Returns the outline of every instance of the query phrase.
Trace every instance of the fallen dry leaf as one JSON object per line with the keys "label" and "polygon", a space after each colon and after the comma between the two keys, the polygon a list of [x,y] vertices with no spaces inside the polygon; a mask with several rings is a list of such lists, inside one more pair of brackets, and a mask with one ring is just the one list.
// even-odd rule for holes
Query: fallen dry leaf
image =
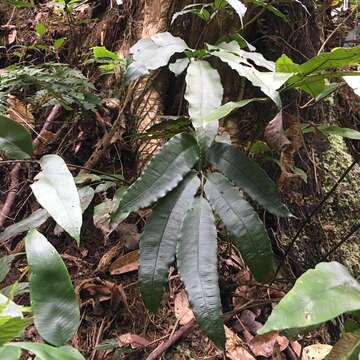
{"label": "fallen dry leaf", "polygon": [[180,325],[185,325],[189,323],[194,317],[193,313],[190,307],[190,306],[185,290],[183,290],[176,294],[175,299],[174,305],[175,309],[175,315],[176,317],[179,321]]}
{"label": "fallen dry leaf", "polygon": [[284,130],[283,123],[283,117],[282,112],[279,112],[274,118],[274,119],[270,121],[265,130],[265,138],[269,145],[272,147],[276,150],[281,151],[287,146],[291,144],[290,140],[287,137]]}
{"label": "fallen dry leaf", "polygon": [[289,343],[286,337],[280,336],[278,332],[274,331],[263,335],[258,335],[253,338],[248,344],[251,350],[256,356],[260,356],[269,357],[273,355],[276,343],[280,344],[280,351],[284,351],[288,347]]}
{"label": "fallen dry leaf", "polygon": [[147,346],[150,342],[144,338],[138,335],[129,333],[125,333],[127,334],[120,335],[118,338],[119,341],[121,346],[130,346],[134,349]]}
{"label": "fallen dry leaf", "polygon": [[114,258],[118,256],[123,246],[122,243],[118,242],[118,243],[109,249],[101,258],[95,271],[98,272],[103,272],[107,271],[111,264]]}
{"label": "fallen dry leaf", "polygon": [[242,345],[242,341],[241,340],[231,329],[226,326],[224,326],[225,330],[226,340],[226,353],[227,357],[231,360],[255,360],[255,358],[247,351],[240,345]]}
{"label": "fallen dry leaf", "polygon": [[311,345],[304,348],[302,360],[323,360],[329,354],[332,349],[332,345],[320,344],[313,344],[315,345]]}
{"label": "fallen dry leaf", "polygon": [[118,275],[134,271],[137,271],[139,267],[138,258],[139,260],[139,251],[135,250],[121,257],[114,261],[110,267],[110,271],[111,275]]}
{"label": "fallen dry leaf", "polygon": [[27,129],[32,130],[34,126],[35,120],[33,115],[29,110],[27,104],[26,104],[14,96],[9,94],[6,100],[7,106],[7,113],[10,118],[27,128]]}
{"label": "fallen dry leaf", "polygon": [[121,223],[120,223],[116,229],[116,231],[119,237],[119,241],[123,241],[124,242],[127,249],[132,250],[136,249],[137,248],[140,237],[140,235],[136,225],[135,224]]}
{"label": "fallen dry leaf", "polygon": [[252,311],[248,310],[243,310],[240,316],[240,319],[242,323],[251,334],[255,336],[257,333],[257,331],[264,325],[259,322],[255,320],[256,316]]}

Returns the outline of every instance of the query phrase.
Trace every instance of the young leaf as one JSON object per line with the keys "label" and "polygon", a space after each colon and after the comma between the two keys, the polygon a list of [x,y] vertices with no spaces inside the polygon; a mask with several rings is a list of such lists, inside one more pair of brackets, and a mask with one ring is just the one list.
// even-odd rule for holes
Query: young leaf
{"label": "young leaf", "polygon": [[205,192],[215,212],[219,215],[229,232],[233,235],[236,245],[245,261],[248,265],[253,274],[258,281],[266,281],[271,280],[274,268],[273,255],[271,243],[264,226],[256,212],[246,200],[242,198],[238,190],[221,174],[215,173],[207,176],[207,181],[205,185]]}
{"label": "young leaf", "polygon": [[0,150],[7,158],[12,159],[16,159],[20,160],[24,159],[29,158],[32,152],[32,139],[30,133],[22,126],[16,122],[9,118],[2,115],[0,115]]}
{"label": "young leaf", "polygon": [[79,304],[73,288],[69,274],[63,261],[55,249],[42,234],[35,230],[31,230],[26,236],[25,241],[26,253],[29,267],[31,271],[30,279],[29,283],[31,304],[34,316],[34,321],[36,328],[41,336],[49,343],[58,346],[64,345],[75,333],[80,323],[80,317]]}
{"label": "young leaf", "polygon": [[309,270],[298,279],[294,286],[275,308],[265,324],[258,332],[258,334],[263,334],[273,331],[291,330],[302,329],[317,325],[332,319],[346,312],[356,311],[360,309],[360,285],[348,272],[344,266],[336,262],[330,262],[328,263],[320,263],[313,269]]}
{"label": "young leaf", "polygon": [[36,177],[36,181],[30,186],[37,200],[42,207],[46,209],[56,222],[62,228],[80,244],[80,232],[82,224],[82,214],[79,196],[73,177],[62,158],[57,155],[46,155],[41,158],[40,163],[42,170]]}
{"label": "young leaf", "polygon": [[282,204],[280,197],[275,185],[265,172],[255,161],[248,158],[240,151],[233,146],[223,143],[214,143],[207,155],[208,161],[210,162],[228,178],[247,193],[256,201],[267,210],[277,216],[289,216],[290,214],[286,206]]}
{"label": "young leaf", "polygon": [[130,53],[133,57],[134,61],[129,67],[126,76],[129,81],[135,80],[141,76],[147,74],[151,70],[155,70],[163,66],[167,65],[172,55],[182,52],[189,47],[187,45],[181,38],[172,36],[169,32],[164,32],[156,34],[149,38],[144,38],[140,40],[130,49]]}
{"label": "young leaf", "polygon": [[191,172],[183,181],[179,186],[164,198],[160,200],[154,209],[151,217],[148,221],[140,240],[140,263],[139,278],[141,291],[145,304],[151,311],[155,312],[160,304],[166,283],[169,267],[175,260],[176,247],[177,239],[179,235],[186,212],[191,205],[196,192],[200,185],[200,181],[195,172]]}
{"label": "young leaf", "polygon": [[360,330],[356,330],[358,331],[352,332],[344,333],[340,339],[335,345],[328,356],[327,355],[326,360],[359,360],[360,354]]}
{"label": "young leaf", "polygon": [[203,120],[209,113],[221,105],[224,91],[218,71],[212,68],[210,64],[206,61],[200,60],[192,60],[188,68],[186,78],[186,87],[185,98],[189,104],[189,114],[195,129],[197,132],[201,143],[205,143],[205,147],[209,147],[211,144],[217,133],[218,127],[218,123],[209,123],[205,124]]}
{"label": "young leaf", "polygon": [[36,359],[43,360],[85,360],[85,358],[75,349],[68,346],[64,347],[57,348],[49,345],[40,343],[20,342],[8,343],[6,347],[11,347],[19,349],[27,350],[36,355]]}
{"label": "young leaf", "polygon": [[177,255],[177,263],[180,274],[185,286],[193,312],[201,328],[208,337],[218,346],[223,349],[225,344],[225,337],[218,280],[217,257],[217,234],[213,215],[209,203],[202,197],[195,198],[192,206],[185,217],[180,237],[178,242]]}
{"label": "young leaf", "polygon": [[176,187],[183,178],[199,160],[199,151],[197,143],[193,136],[187,133],[183,133],[175,136],[168,142],[163,147],[160,151],[150,162],[144,172],[143,176],[137,179],[135,183],[131,185],[123,195],[120,201],[120,205],[115,209],[112,218],[112,222],[116,222],[120,214],[127,213],[150,206],[154,202],[163,197],[170,191]]}

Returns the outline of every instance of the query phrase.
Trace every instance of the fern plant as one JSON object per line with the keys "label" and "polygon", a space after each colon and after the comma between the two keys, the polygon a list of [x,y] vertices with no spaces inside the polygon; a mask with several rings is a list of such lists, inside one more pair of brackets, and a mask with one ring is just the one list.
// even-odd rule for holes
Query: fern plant
{"label": "fern plant", "polygon": [[[268,101],[262,98],[246,99],[221,105],[224,91],[218,71],[206,60],[214,55],[258,88],[281,109],[281,91],[291,88],[302,90],[314,97],[325,97],[328,92],[327,77],[342,76],[344,72],[334,73],[333,68],[342,68],[359,62],[360,48],[347,49],[341,48],[318,56],[301,65],[295,64],[285,55],[275,63],[267,60],[245,41],[240,42],[251,51],[245,51],[237,41],[225,42],[215,45],[208,45],[200,51],[189,48],[185,41],[166,32],[139,41],[131,48],[132,62],[128,68],[126,79],[130,81],[168,64],[172,56],[178,52],[185,55],[169,65],[169,69],[177,76],[186,70],[186,89],[185,94],[194,131],[177,134],[166,143],[161,150],[150,162],[144,173],[123,195],[112,215],[113,224],[122,221],[130,212],[154,205],[152,215],[146,225],[140,241],[140,260],[139,279],[141,292],[146,306],[153,312],[158,309],[165,289],[170,265],[176,261],[178,270],[183,281],[195,316],[201,328],[220,348],[224,348],[225,338],[218,281],[217,262],[217,235],[214,213],[218,215],[231,235],[244,260],[258,281],[267,281],[272,278],[274,261],[270,239],[262,222],[253,208],[238,189],[243,191],[266,210],[277,216],[290,216],[289,210],[282,203],[274,183],[254,160],[250,159],[238,149],[217,136],[218,130],[218,121],[236,109],[255,101]],[[226,1],[231,7],[236,1]]]}

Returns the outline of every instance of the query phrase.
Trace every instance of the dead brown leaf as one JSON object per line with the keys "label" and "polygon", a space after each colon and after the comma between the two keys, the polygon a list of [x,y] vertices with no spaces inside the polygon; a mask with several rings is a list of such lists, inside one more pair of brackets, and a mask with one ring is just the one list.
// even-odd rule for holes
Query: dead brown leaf
{"label": "dead brown leaf", "polygon": [[174,307],[175,305],[175,314],[176,318],[179,320],[180,325],[185,325],[189,323],[194,317],[193,313],[190,307],[190,306],[185,290],[181,290],[178,294],[176,294]]}
{"label": "dead brown leaf", "polygon": [[332,349],[332,345],[320,344],[316,344],[305,347],[303,353],[303,360],[321,360],[325,359]]}
{"label": "dead brown leaf", "polygon": [[116,229],[116,231],[119,237],[119,241],[123,241],[124,242],[127,249],[132,250],[136,249],[137,248],[140,237],[140,235],[136,225],[134,224],[124,223],[120,223]]}
{"label": "dead brown leaf", "polygon": [[284,351],[288,347],[289,343],[286,337],[280,336],[278,332],[274,331],[263,335],[258,335],[253,338],[248,344],[251,350],[256,356],[260,356],[269,357],[273,355],[276,343],[280,344],[280,351]]}
{"label": "dead brown leaf", "polygon": [[120,335],[118,338],[119,341],[121,346],[130,346],[134,349],[149,346],[150,342],[144,338],[138,335],[129,333],[125,333],[127,334]]}
{"label": "dead brown leaf", "polygon": [[6,101],[7,105],[7,110],[8,116],[12,119],[25,127],[30,130],[32,130],[33,129],[35,120],[33,115],[32,114],[29,110],[27,104],[26,104],[14,96],[9,94]]}
{"label": "dead brown leaf", "polygon": [[118,275],[123,274],[134,271],[137,271],[139,267],[138,259],[139,259],[139,250],[135,250],[119,258],[112,263],[110,267],[110,271],[111,275]]}
{"label": "dead brown leaf", "polygon": [[269,145],[278,151],[282,151],[285,147],[291,144],[290,140],[287,137],[284,130],[283,123],[283,117],[282,112],[279,112],[274,118],[274,119],[270,121],[265,130],[265,138]]}
{"label": "dead brown leaf", "polygon": [[226,346],[226,353],[227,357],[231,360],[255,360],[255,359],[247,350],[242,347],[242,342],[240,338],[229,328],[225,326],[226,343],[225,348]]}
{"label": "dead brown leaf", "polygon": [[118,243],[109,249],[101,258],[95,271],[100,273],[104,272],[108,270],[114,258],[118,256],[123,246],[122,242],[118,242]]}

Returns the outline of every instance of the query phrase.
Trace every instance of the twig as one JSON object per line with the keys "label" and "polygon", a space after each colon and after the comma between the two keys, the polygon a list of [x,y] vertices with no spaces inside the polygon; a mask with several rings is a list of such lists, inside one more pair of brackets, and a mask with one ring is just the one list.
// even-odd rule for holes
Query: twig
{"label": "twig", "polygon": [[4,204],[1,210],[0,215],[0,227],[1,229],[4,225],[5,221],[9,218],[13,204],[15,201],[17,194],[19,190],[19,182],[18,178],[21,167],[21,165],[20,164],[16,164],[11,171],[9,175],[11,180],[10,184],[10,188],[7,194],[7,196]]}
{"label": "twig", "polygon": [[[132,96],[135,86],[131,86],[128,91],[122,107],[119,111],[118,115],[115,121],[112,126],[112,129],[101,138],[97,143],[94,151],[90,157],[85,164],[84,167],[88,168],[92,168],[104,155],[111,144],[111,141],[116,133],[120,128],[123,120],[124,112]],[[80,174],[84,172],[81,171]]]}
{"label": "twig", "polygon": [[272,281],[271,281],[270,285],[272,285],[278,274],[286,259],[293,247],[296,241],[307,224],[309,224],[314,216],[320,211],[325,203],[333,194],[336,190],[340,184],[357,163],[359,159],[355,159],[351,164],[345,171],[337,181],[331,189],[325,196],[322,200],[305,219],[305,220],[301,225],[286,250],[277,268]]}
{"label": "twig", "polygon": [[195,320],[192,320],[192,321],[185,325],[175,332],[173,336],[171,337],[165,342],[161,344],[153,351],[150,354],[146,359],[147,360],[154,360],[159,359],[162,354],[164,353],[177,342],[184,336],[191,332],[195,325],[196,325]]}
{"label": "twig", "polygon": [[322,261],[323,261],[327,260],[330,255],[331,255],[346,242],[360,229],[360,224],[359,224],[355,226],[354,227],[350,232],[349,234],[348,234],[325,255],[323,256]]}

